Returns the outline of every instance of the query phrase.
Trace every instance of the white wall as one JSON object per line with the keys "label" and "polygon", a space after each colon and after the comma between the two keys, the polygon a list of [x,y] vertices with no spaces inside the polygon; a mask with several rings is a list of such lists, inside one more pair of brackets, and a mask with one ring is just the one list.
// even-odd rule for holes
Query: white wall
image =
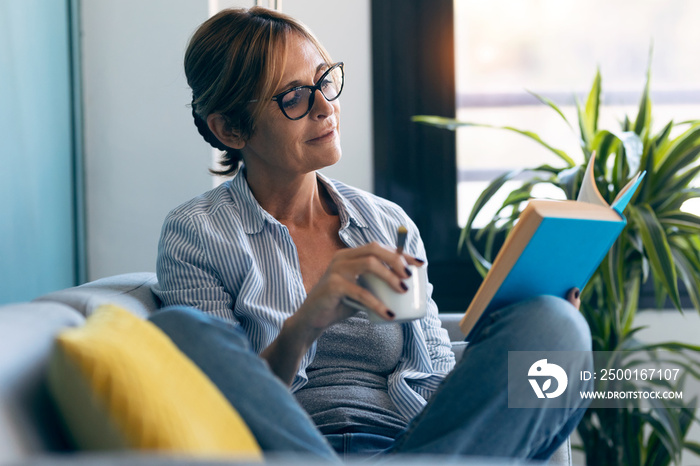
{"label": "white wall", "polygon": [[[341,98],[341,136],[343,155],[339,163],[321,171],[326,175],[356,187],[370,191],[373,191],[373,164],[371,45],[371,31],[370,0],[282,0],[282,11],[301,21],[311,29],[331,55],[333,61],[344,61],[346,81]],[[210,0],[212,13],[225,8],[248,7],[254,5],[255,1],[231,0]],[[263,6],[273,5],[275,1],[263,1]]]}
{"label": "white wall", "polygon": [[200,140],[186,106],[191,99],[182,70],[182,57],[187,40],[198,24],[207,18],[208,10],[206,0],[123,0],[117,1],[92,0],[81,2],[83,71],[88,279],[93,279],[118,273],[155,270],[156,247],[162,222],[169,209],[211,187],[211,180],[206,168],[210,161],[209,150]]}
{"label": "white wall", "polygon": [[328,50],[333,60],[345,62],[346,83],[341,98],[341,136],[343,156],[339,163],[322,171],[329,176],[366,190],[373,191],[373,142],[372,119],[371,45],[370,0],[325,1],[313,0],[283,0],[283,11],[301,20],[313,31]]}
{"label": "white wall", "polygon": [[[86,195],[87,213],[88,280],[119,273],[155,270],[157,243],[163,219],[170,209],[211,187],[214,179],[206,173],[211,161],[211,149],[199,136],[191,120],[188,104],[191,98],[182,69],[182,61],[187,41],[198,25],[208,17],[210,10],[230,6],[253,6],[252,1],[162,0],[89,0],[81,3]],[[283,10],[303,21],[316,33],[335,59],[345,61],[347,80],[343,95],[341,132],[344,154],[339,165],[323,170],[328,175],[364,189],[372,190],[371,73],[369,0],[322,1],[318,0],[284,0]]]}

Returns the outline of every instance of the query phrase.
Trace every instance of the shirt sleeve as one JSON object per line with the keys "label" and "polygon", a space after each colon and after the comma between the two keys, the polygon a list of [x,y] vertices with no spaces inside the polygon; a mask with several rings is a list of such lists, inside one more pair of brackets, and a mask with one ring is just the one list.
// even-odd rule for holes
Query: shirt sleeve
{"label": "shirt sleeve", "polygon": [[[430,398],[442,380],[453,368],[455,364],[455,359],[448,333],[443,327],[438,315],[438,306],[432,298],[433,285],[428,281],[427,292],[427,316],[419,321],[423,334],[432,366],[433,373],[442,376],[431,378],[421,379],[409,382],[413,389],[423,396],[426,400]],[[411,250],[415,252],[415,257],[425,261],[424,267],[428,267],[425,249],[416,226],[412,224],[413,235],[409,240],[411,244]]]}
{"label": "shirt sleeve", "polygon": [[206,313],[226,320],[230,322],[237,323],[232,310],[234,299],[226,290],[207,257],[201,235],[192,217],[171,212],[166,219],[163,226],[160,239],[156,266],[158,284],[153,290],[165,306],[174,305],[184,305],[199,309]]}

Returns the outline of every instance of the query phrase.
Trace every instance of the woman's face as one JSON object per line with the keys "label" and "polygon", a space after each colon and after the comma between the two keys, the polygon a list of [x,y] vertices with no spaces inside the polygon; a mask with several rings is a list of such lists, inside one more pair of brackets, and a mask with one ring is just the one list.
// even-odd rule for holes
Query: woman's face
{"label": "woman's face", "polygon": [[[328,102],[319,91],[316,91],[313,106],[308,115],[298,120],[291,120],[284,116],[276,101],[270,101],[257,122],[254,133],[244,144],[243,155],[248,170],[264,169],[267,174],[276,173],[290,175],[304,174],[336,163],[341,157],[339,126],[340,106],[338,99]],[[288,44],[286,61],[280,87],[275,91],[275,95],[293,87],[304,85],[314,85],[327,69],[328,65],[313,44],[306,39],[296,34],[292,34]]]}

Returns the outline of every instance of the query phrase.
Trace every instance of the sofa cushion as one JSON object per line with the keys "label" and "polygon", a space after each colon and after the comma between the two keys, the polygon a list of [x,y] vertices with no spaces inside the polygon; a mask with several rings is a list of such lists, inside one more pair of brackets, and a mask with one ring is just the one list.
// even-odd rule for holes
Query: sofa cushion
{"label": "sofa cushion", "polygon": [[159,302],[150,289],[157,281],[155,273],[142,272],[118,275],[93,281],[83,285],[58,291],[39,297],[35,301],[46,301],[59,302],[72,307],[87,317],[103,304],[116,304],[141,317],[147,317],[158,308]]}
{"label": "sofa cushion", "polygon": [[66,331],[58,336],[49,367],[49,385],[76,445],[83,449],[132,449],[166,451],[232,458],[260,458],[260,450],[254,438],[237,413],[211,381],[154,325],[115,305],[105,305],[94,312],[83,327]]}
{"label": "sofa cushion", "polygon": [[70,450],[70,445],[62,433],[59,417],[49,396],[46,380],[46,370],[55,335],[67,327],[82,325],[85,319],[73,309],[58,303],[20,303],[0,307],[0,341],[3,349],[0,353],[0,464],[18,460],[40,452]]}

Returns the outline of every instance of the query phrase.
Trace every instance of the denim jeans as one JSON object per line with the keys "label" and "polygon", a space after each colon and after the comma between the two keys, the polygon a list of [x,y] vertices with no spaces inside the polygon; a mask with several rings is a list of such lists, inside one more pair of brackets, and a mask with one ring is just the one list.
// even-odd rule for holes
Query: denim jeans
{"label": "denim jeans", "polygon": [[[266,363],[252,351],[245,333],[239,328],[190,308],[170,307],[153,314],[150,320],[168,335],[179,348],[208,376],[245,420],[264,452],[272,454],[295,452],[324,460],[341,461],[337,454],[429,454],[453,456],[465,455],[546,460],[569,436],[584,414],[587,404],[573,401],[568,408],[508,408],[508,351],[591,351],[590,331],[584,317],[566,300],[549,296],[542,296],[485,314],[471,333],[469,343],[462,358],[431,398],[422,412],[412,420],[396,441],[367,434],[339,434],[324,438],[284,384],[270,371]],[[567,372],[576,373],[585,367],[567,367]]]}

